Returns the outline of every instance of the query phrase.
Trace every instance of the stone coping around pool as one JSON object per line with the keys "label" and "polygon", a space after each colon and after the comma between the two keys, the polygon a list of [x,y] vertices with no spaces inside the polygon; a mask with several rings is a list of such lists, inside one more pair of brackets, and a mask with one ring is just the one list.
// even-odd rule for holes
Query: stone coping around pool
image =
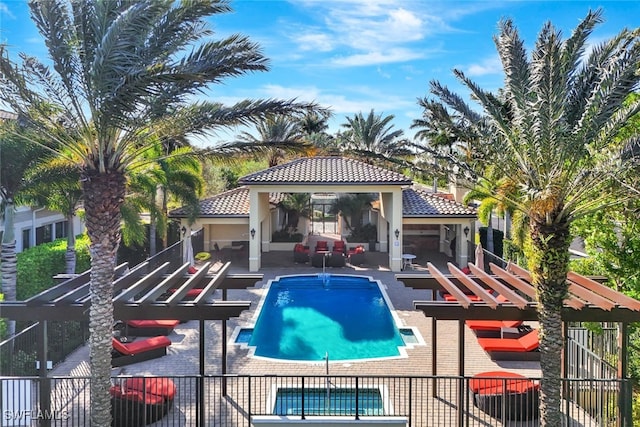
{"label": "stone coping around pool", "polygon": [[267,425],[270,427],[276,427],[280,426],[285,427],[293,425],[307,425],[312,424],[335,427],[352,427],[355,425],[364,427],[369,426],[378,426],[383,425],[386,427],[406,427],[408,424],[408,417],[404,416],[361,416],[356,420],[354,416],[349,417],[339,416],[306,416],[304,420],[299,416],[282,416],[271,415],[267,416],[251,416],[251,424],[255,426]]}
{"label": "stone coping around pool", "polygon": [[[368,385],[367,383],[359,385],[359,389],[374,389],[378,391],[381,400],[383,404],[383,411],[384,415],[376,416],[374,417],[387,417],[393,415],[394,409],[390,402],[388,386],[381,384]],[[266,412],[272,412],[276,405],[276,401],[279,390],[300,390],[300,384],[275,384],[271,386],[270,393],[266,402]],[[336,385],[331,383],[331,376],[328,376],[327,379],[330,390],[344,390],[348,391],[355,390],[355,388],[347,384],[342,384]],[[307,418],[314,417],[327,417],[329,416],[306,415]],[[308,389],[316,389],[319,387],[311,386]],[[330,418],[340,417],[342,416],[330,416]],[[359,417],[364,417],[367,415],[362,415]]]}
{"label": "stone coping around pool", "polygon": [[411,329],[418,342],[414,343],[408,343],[403,340],[403,345],[397,347],[400,355],[386,357],[338,360],[330,360],[329,363],[334,364],[348,364],[361,362],[378,361],[405,358],[409,357],[407,350],[412,349],[417,346],[425,346],[426,344],[418,328],[414,326],[407,326],[397,313],[390,298],[387,293],[388,286],[372,276],[347,274],[312,273],[306,274],[278,275],[261,286],[263,293],[260,298],[252,317],[250,323],[235,327],[229,339],[228,344],[238,346],[248,351],[247,357],[265,360],[272,362],[308,364],[315,365],[326,363],[326,360],[300,360],[278,359],[255,355],[256,347],[251,345],[247,342],[237,342],[238,336],[242,330],[250,329],[254,329],[266,300],[267,295],[273,282],[277,282],[283,278],[307,276],[316,278],[324,274],[336,277],[356,277],[366,279],[377,285],[394,321],[398,332],[402,329]]}

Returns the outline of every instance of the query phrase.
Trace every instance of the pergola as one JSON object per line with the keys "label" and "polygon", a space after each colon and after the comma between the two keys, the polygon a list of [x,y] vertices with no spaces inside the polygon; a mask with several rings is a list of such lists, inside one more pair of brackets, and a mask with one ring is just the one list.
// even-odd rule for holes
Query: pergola
{"label": "pergola", "polygon": [[[465,343],[465,320],[513,320],[534,321],[538,319],[538,304],[530,273],[516,264],[508,263],[505,269],[493,263],[489,264],[490,275],[470,262],[468,266],[472,273],[466,274],[452,263],[448,264],[449,273],[444,273],[429,262],[428,269],[430,274],[396,274],[395,278],[409,287],[417,289],[428,289],[432,291],[432,300],[414,301],[414,307],[432,319],[432,374],[437,376],[437,320],[458,320],[458,361],[459,375],[464,377]],[[593,278],[569,272],[567,276],[569,291],[562,310],[563,330],[564,337],[568,336],[568,322],[618,322],[619,328],[618,378],[623,379],[628,378],[628,323],[640,321],[640,302],[608,287]],[[442,290],[452,295],[456,301],[439,301],[435,296],[436,290]],[[567,348],[565,344],[563,358],[563,372],[567,371]],[[624,407],[627,403],[620,401],[621,413],[626,414]],[[502,295],[501,299],[496,299],[495,294]]]}
{"label": "pergola", "polygon": [[[149,260],[129,269],[126,263],[116,267],[116,278],[113,283],[113,300],[114,318],[123,321],[138,319],[158,319],[199,320],[199,375],[205,375],[205,350],[206,346],[204,320],[220,320],[222,324],[222,374],[227,373],[227,354],[226,323],[228,319],[237,317],[252,304],[248,301],[227,301],[228,289],[242,289],[252,286],[263,278],[263,274],[228,274],[230,263],[224,265],[214,273],[210,272],[211,263],[204,264],[193,274],[188,273],[190,262],[173,269],[168,261],[153,267]],[[78,276],[65,281],[24,301],[0,302],[0,316],[13,320],[30,320],[39,322],[38,343],[39,376],[47,377],[47,321],[77,320],[87,321],[91,300],[89,292],[90,282],[90,270]],[[43,382],[40,391],[40,400],[46,409],[50,401],[48,382]],[[183,300],[191,289],[201,289],[194,300]],[[211,295],[218,289],[222,290],[222,300],[211,300]]]}

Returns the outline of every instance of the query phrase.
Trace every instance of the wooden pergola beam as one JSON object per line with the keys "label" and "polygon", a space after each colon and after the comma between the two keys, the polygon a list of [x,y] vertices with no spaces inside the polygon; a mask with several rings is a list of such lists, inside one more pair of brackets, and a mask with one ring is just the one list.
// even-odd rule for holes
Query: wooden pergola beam
{"label": "wooden pergola beam", "polygon": [[471,304],[471,300],[456,286],[437,269],[431,262],[427,263],[427,267],[429,271],[443,287],[446,290],[452,295],[467,309]]}

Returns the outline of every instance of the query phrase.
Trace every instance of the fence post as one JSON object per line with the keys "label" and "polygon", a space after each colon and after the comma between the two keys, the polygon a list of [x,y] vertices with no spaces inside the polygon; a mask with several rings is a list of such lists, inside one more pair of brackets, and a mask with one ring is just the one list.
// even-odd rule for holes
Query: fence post
{"label": "fence post", "polygon": [[[47,352],[48,343],[47,336],[47,321],[40,321],[37,328],[38,334],[38,352],[40,384],[39,391],[39,409],[45,414],[51,413],[51,386],[50,381],[47,375],[47,361],[48,357]],[[51,421],[50,417],[43,417],[40,421],[40,425],[43,427],[47,427],[51,425]]]}

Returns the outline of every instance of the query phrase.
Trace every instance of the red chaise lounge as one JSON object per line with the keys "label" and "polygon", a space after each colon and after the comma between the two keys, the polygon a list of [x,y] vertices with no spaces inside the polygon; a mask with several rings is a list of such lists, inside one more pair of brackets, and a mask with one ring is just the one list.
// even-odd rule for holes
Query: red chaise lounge
{"label": "red chaise lounge", "polygon": [[475,333],[478,338],[488,338],[493,337],[495,338],[500,337],[503,328],[517,328],[522,325],[523,321],[493,320],[468,320],[464,323]]}
{"label": "red chaise lounge", "polygon": [[125,322],[126,326],[126,335],[151,337],[161,335],[169,335],[180,322],[177,320],[130,320]]}
{"label": "red chaise lounge", "polygon": [[142,426],[156,422],[163,418],[172,406],[176,392],[176,387],[173,381],[167,378],[128,378],[119,385],[111,387],[110,391],[112,404],[112,427],[129,427]]}
{"label": "red chaise lounge", "polygon": [[117,367],[152,359],[166,355],[167,351],[167,347],[171,346],[171,341],[165,336],[157,336],[135,341],[130,343],[121,343],[117,338],[112,338],[112,344],[113,348],[112,355],[112,367]]}
{"label": "red chaise lounge", "polygon": [[488,353],[492,360],[526,360],[533,361],[540,360],[538,330],[532,330],[532,331],[518,338],[478,338],[479,345]]}

